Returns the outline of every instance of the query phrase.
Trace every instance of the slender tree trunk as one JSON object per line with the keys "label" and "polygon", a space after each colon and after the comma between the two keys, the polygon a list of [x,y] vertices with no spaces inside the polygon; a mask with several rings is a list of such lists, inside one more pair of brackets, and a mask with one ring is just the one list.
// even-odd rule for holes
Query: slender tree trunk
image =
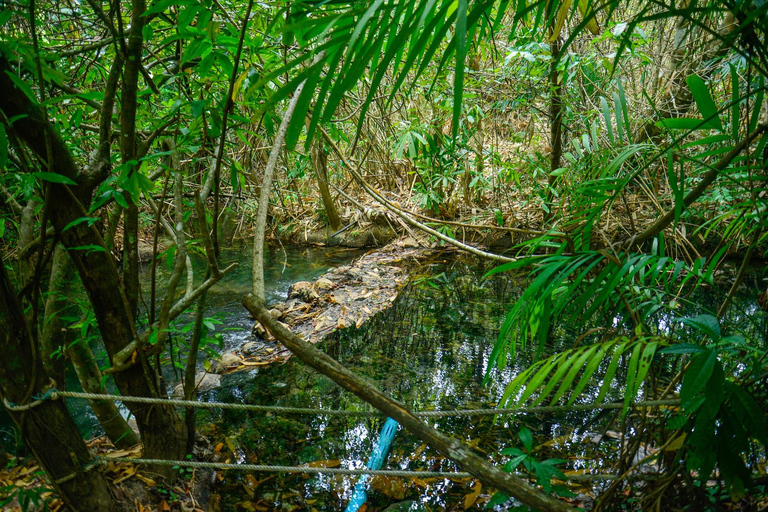
{"label": "slender tree trunk", "polygon": [[[143,14],[146,9],[146,0],[132,0],[131,29],[128,39],[122,85],[120,116],[120,146],[123,165],[129,166],[128,176],[139,171],[137,162],[136,119],[138,88],[138,82],[142,60],[143,34],[142,29],[147,18]],[[126,193],[128,205],[124,212],[123,283],[131,314],[135,319],[138,309],[139,280],[138,241],[138,198]]]}
{"label": "slender tree trunk", "polygon": [[[561,167],[563,134],[562,129],[563,125],[562,118],[563,107],[564,73],[560,73],[557,68],[562,48],[562,41],[558,35],[550,41],[551,62],[549,78],[550,100],[549,110],[550,116],[550,171],[548,178],[547,205],[550,211],[545,211],[544,219],[549,222],[554,216],[553,202],[554,196],[553,189],[558,178],[552,173]],[[550,28],[550,36],[554,35]]]}
{"label": "slender tree trunk", "polygon": [[[129,425],[116,406],[114,401],[108,400],[88,400],[91,407],[105,433],[115,447],[121,449],[133,446],[140,442],[140,437]],[[66,353],[71,360],[79,380],[84,391],[90,393],[105,393],[102,386],[103,376],[92,352],[86,341],[78,338],[72,345],[67,348]]]}
{"label": "slender tree trunk", "polygon": [[65,383],[65,362],[62,351],[66,339],[60,316],[61,312],[66,309],[69,303],[66,293],[66,286],[69,262],[66,252],[59,244],[55,249],[51,265],[49,284],[45,301],[45,317],[40,342],[42,362],[44,367],[56,384],[57,388],[64,389]]}
{"label": "slender tree trunk", "polygon": [[300,96],[306,82],[304,80],[296,89],[285,113],[275,138],[264,173],[258,207],[254,236],[252,277],[253,283],[252,289],[255,296],[264,300],[265,295],[264,288],[264,250],[266,222],[274,174],[288,128]]}
{"label": "slender tree trunk", "polygon": [[[184,390],[184,396],[186,400],[193,400],[195,396],[196,386],[196,368],[199,349],[202,336],[202,331],[204,327],[203,322],[205,314],[205,304],[206,292],[200,298],[198,302],[192,339],[190,343],[189,352],[185,369]],[[196,431],[196,408],[188,407],[185,410],[185,420],[187,431],[186,453],[191,454],[195,445]]]}
{"label": "slender tree trunk", "polygon": [[[9,414],[20,430],[22,438],[48,476],[54,488],[70,509],[76,511],[109,510],[113,509],[113,501],[102,473],[95,468],[86,469],[91,460],[90,454],[63,401],[45,400],[25,411],[9,410]],[[44,394],[49,387],[49,379],[36,348],[33,334],[11,284],[4,263],[0,261],[0,339],[3,349],[3,355],[0,359],[0,391],[6,403],[29,404],[33,402],[33,396]]]}
{"label": "slender tree trunk", "polygon": [[337,209],[330,192],[328,183],[327,162],[327,156],[324,152],[320,141],[315,141],[312,146],[311,151],[312,160],[317,180],[318,187],[328,221],[329,225],[334,232],[338,230],[341,226],[341,221]]}

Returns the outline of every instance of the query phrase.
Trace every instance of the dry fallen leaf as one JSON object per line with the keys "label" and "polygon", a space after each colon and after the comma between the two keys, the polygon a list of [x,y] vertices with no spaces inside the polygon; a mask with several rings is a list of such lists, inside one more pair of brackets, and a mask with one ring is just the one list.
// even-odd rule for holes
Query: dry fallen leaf
{"label": "dry fallen leaf", "polygon": [[464,499],[464,510],[466,510],[475,504],[482,490],[482,483],[476,480],[473,486],[472,492],[466,495]]}
{"label": "dry fallen leaf", "polygon": [[114,484],[118,484],[134,476],[137,472],[137,467],[132,464],[127,464],[123,469],[123,474],[119,477],[114,480]]}
{"label": "dry fallen leaf", "polygon": [[330,459],[328,460],[321,460],[310,462],[306,464],[308,467],[317,468],[332,468],[337,467],[341,464],[339,459]]}
{"label": "dry fallen leaf", "polygon": [[151,487],[156,487],[158,483],[154,480],[150,478],[146,477],[139,473],[138,472],[135,476],[135,477],[143,482],[147,485]]}

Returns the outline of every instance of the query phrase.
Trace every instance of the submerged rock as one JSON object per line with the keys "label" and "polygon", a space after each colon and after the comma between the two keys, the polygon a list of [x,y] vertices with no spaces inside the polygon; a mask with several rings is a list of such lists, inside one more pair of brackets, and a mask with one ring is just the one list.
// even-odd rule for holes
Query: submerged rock
{"label": "submerged rock", "polygon": [[244,344],[241,349],[242,353],[246,356],[252,355],[261,349],[264,345],[261,343],[255,341],[251,341]]}
{"label": "submerged rock", "polygon": [[335,287],[335,284],[330,280],[326,278],[320,277],[322,278],[317,279],[315,283],[315,288],[320,291],[327,291]]}
{"label": "submerged rock", "polygon": [[[209,391],[219,386],[221,381],[221,375],[207,372],[198,372],[195,377],[196,386],[197,392],[202,392]],[[175,387],[172,394],[173,397],[184,397],[183,383],[179,383]]]}
{"label": "submerged rock", "polygon": [[232,367],[236,367],[240,365],[242,360],[240,356],[234,353],[226,353],[221,355],[218,360],[214,360],[211,365],[211,373],[221,374],[225,372],[228,368]]}

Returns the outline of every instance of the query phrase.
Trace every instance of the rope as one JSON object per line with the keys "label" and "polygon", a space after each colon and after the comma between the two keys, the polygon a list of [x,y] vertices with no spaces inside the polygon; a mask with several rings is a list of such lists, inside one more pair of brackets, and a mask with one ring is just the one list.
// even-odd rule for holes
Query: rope
{"label": "rope", "polygon": [[419,471],[397,470],[373,470],[365,468],[357,469],[298,466],[242,464],[192,461],[178,461],[158,459],[96,457],[94,461],[103,465],[109,461],[128,462],[138,464],[174,466],[198,469],[237,470],[245,471],[314,474],[331,474],[355,476],[360,475],[366,475],[400,477],[443,478],[464,478],[471,477],[471,473],[463,472]]}
{"label": "rope", "polygon": [[[51,390],[39,400],[63,398],[95,400],[105,400],[138,403],[165,405],[172,405],[195,408],[235,410],[270,413],[320,415],[335,416],[381,417],[386,417],[383,413],[376,411],[358,411],[259,405],[216,402],[204,402],[193,400],[170,399],[128,396],[66,391]],[[548,413],[620,409],[624,407],[624,403],[608,403],[604,404],[582,404],[505,408],[491,408],[456,410],[439,410],[414,412],[414,416],[428,418],[494,415],[509,415],[525,413]],[[659,406],[675,406],[681,404],[679,399],[645,401],[629,404],[629,407],[640,408]]]}
{"label": "rope", "polygon": [[[394,470],[374,470],[366,468],[355,469],[299,466],[265,465],[224,463],[193,461],[185,460],[179,461],[156,459],[105,457],[94,457],[92,464],[103,465],[109,462],[128,462],[136,464],[171,466],[200,469],[237,470],[246,471],[309,474],[331,474],[351,476],[367,475],[412,478],[410,477],[427,478],[474,478],[470,473],[457,471],[450,472],[436,471]],[[592,481],[599,480],[603,481],[614,480],[619,477],[609,474],[576,474],[572,475],[565,475],[565,480],[574,481]],[[522,473],[514,473],[517,477],[526,478],[530,476]],[[639,476],[651,478],[656,474],[638,475]]]}
{"label": "rope", "polygon": [[7,410],[14,412],[21,412],[29,410],[49,400],[56,400],[56,389],[49,389],[43,395],[33,396],[34,400],[26,404],[19,404],[9,401],[5,398],[3,398],[3,403]]}

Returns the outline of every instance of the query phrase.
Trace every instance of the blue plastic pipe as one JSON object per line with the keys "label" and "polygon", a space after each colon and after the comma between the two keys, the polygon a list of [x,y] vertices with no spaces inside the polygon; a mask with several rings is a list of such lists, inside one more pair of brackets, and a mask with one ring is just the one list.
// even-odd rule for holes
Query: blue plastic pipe
{"label": "blue plastic pipe", "polygon": [[[378,442],[375,446],[366,466],[368,469],[375,470],[380,469],[388,453],[397,430],[398,426],[398,422],[388,417],[382,428]],[[357,512],[360,506],[367,501],[367,485],[372,475],[361,475],[354,488],[352,497],[344,512]]]}

